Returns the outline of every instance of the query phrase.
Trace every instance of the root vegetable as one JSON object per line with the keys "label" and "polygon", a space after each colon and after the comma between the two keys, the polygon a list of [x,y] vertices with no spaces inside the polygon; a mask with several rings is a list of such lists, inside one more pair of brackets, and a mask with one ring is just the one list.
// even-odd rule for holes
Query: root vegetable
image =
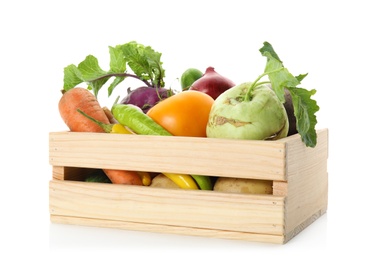
{"label": "root vegetable", "polygon": [[273,182],[269,180],[246,179],[241,178],[237,178],[219,177],[216,181],[214,187],[214,191],[234,193],[260,194],[272,194],[272,188]]}
{"label": "root vegetable", "polygon": [[143,112],[145,113],[156,104],[160,101],[167,98],[168,97],[173,94],[172,91],[164,88],[151,87],[143,86],[144,87],[140,87],[133,90],[128,89],[128,93],[120,102],[120,104],[130,104],[135,105],[142,109]]}
{"label": "root vegetable", "polygon": [[[84,88],[72,88],[64,93],[59,102],[59,111],[62,118],[71,131],[76,132],[86,132],[105,133],[105,130],[100,126],[82,114],[78,112],[79,110],[93,118],[105,124],[109,125],[110,123],[104,111],[94,95],[88,90]],[[123,170],[103,169],[103,170],[112,183],[117,184],[121,184],[142,185],[142,181],[140,177],[136,172]]]}
{"label": "root vegetable", "polygon": [[152,184],[151,182],[150,187],[164,188],[175,189],[180,189],[180,187],[173,181],[169,178],[162,174],[159,174],[152,179]]}
{"label": "root vegetable", "polygon": [[285,103],[283,104],[287,113],[289,124],[288,136],[298,133],[296,123],[297,125],[297,122],[296,117],[294,112],[294,108],[291,95],[289,91],[286,88],[285,90]]}
{"label": "root vegetable", "polygon": [[84,88],[74,88],[65,92],[61,98],[58,105],[59,111],[62,118],[65,123],[71,131],[76,132],[91,132],[104,133],[105,131],[98,125],[78,112],[78,108],[79,109],[88,115],[105,124],[109,124],[110,123],[104,111],[101,107],[95,96],[91,92]]}

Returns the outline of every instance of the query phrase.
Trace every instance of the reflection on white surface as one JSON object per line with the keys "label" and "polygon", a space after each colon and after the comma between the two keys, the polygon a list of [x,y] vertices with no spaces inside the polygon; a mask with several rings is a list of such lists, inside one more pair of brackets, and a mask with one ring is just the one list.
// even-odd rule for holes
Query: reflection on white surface
{"label": "reflection on white surface", "polygon": [[173,249],[182,250],[189,248],[204,250],[223,250],[227,248],[230,250],[237,250],[243,248],[247,250],[261,248],[261,249],[270,250],[278,248],[287,248],[296,249],[308,247],[319,248],[325,248],[327,243],[327,214],[325,214],[309,226],[290,241],[284,245],[280,245],[265,243],[259,243],[240,240],[233,240],[194,236],[187,236],[171,234],[136,231],[131,231],[118,229],[81,226],[49,223],[49,245],[50,249],[63,249],[79,248],[85,250],[89,249],[96,250],[124,249],[135,250],[142,248],[145,244],[145,248],[153,250],[160,249]]}

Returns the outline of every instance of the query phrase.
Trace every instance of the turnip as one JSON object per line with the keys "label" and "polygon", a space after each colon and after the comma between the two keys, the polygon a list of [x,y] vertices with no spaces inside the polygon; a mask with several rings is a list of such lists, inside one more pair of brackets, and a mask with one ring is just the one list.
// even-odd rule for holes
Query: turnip
{"label": "turnip", "polygon": [[234,86],[235,86],[235,83],[231,80],[217,73],[213,67],[208,67],[202,77],[196,80],[189,89],[191,90],[195,90],[203,92],[209,95],[215,100],[220,94]]}
{"label": "turnip", "polygon": [[[220,95],[215,101],[210,112],[207,128],[207,137],[259,140],[275,140],[287,136],[289,127],[289,123],[287,113],[283,104],[285,103],[285,91],[289,93],[292,102],[292,106],[294,113],[296,128],[306,146],[315,147],[317,140],[317,135],[315,130],[315,126],[317,122],[315,114],[319,109],[317,102],[310,97],[317,92],[297,87],[306,76],[308,74],[300,75],[295,77],[285,68],[270,44],[264,41],[264,45],[260,50],[261,54],[267,58],[267,62],[264,73],[257,78],[254,82],[243,83],[233,87]],[[260,81],[264,76],[268,76],[269,81]]]}
{"label": "turnip", "polygon": [[143,112],[145,113],[152,107],[160,101],[168,97],[174,93],[171,90],[164,88],[142,86],[133,90],[132,91],[129,87],[128,92],[128,94],[119,102],[122,104],[130,104],[135,105],[142,109]]}

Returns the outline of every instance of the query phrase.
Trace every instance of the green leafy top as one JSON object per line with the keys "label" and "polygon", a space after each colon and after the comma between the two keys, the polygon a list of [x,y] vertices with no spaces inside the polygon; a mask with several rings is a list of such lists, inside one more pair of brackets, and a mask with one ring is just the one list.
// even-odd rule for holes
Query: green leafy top
{"label": "green leafy top", "polygon": [[315,129],[317,122],[315,113],[320,110],[316,101],[310,98],[316,93],[316,90],[306,90],[306,89],[297,87],[308,74],[301,74],[295,77],[284,67],[282,61],[281,61],[270,43],[264,41],[264,45],[260,50],[261,54],[267,58],[267,61],[264,74],[268,75],[272,88],[283,104],[285,102],[284,91],[285,87],[290,92],[292,99],[297,125],[297,130],[306,146],[315,147],[317,143],[317,135]]}
{"label": "green leafy top", "polygon": [[[114,47],[109,46],[110,62],[110,67],[109,71],[105,71],[99,66],[97,58],[91,55],[89,55],[80,63],[77,66],[72,64],[64,68],[64,83],[63,90],[66,91],[84,82],[88,84],[88,88],[93,90],[96,97],[99,91],[112,76],[114,79],[108,88],[108,96],[110,96],[117,85],[128,77],[132,77],[142,81],[149,87],[159,88],[165,86],[164,79],[165,75],[165,71],[162,67],[161,57],[161,53],[154,51],[151,47],[140,44],[134,41],[132,41],[125,44]],[[132,73],[127,72],[128,67],[131,69]]]}

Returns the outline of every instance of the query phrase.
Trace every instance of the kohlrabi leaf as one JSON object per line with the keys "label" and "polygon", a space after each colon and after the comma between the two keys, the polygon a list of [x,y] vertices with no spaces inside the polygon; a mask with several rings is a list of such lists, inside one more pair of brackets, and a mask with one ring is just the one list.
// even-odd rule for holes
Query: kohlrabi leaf
{"label": "kohlrabi leaf", "polygon": [[317,139],[315,128],[317,122],[315,114],[319,109],[319,108],[315,100],[311,99],[311,96],[315,94],[315,90],[308,91],[308,90],[297,87],[308,74],[301,74],[295,77],[286,69],[276,53],[273,49],[272,45],[267,42],[264,42],[264,46],[260,50],[261,54],[267,58],[267,63],[265,68],[265,72],[268,76],[272,87],[281,102],[285,102],[284,92],[285,88],[289,90],[293,100],[294,111],[297,122],[297,128],[300,135],[306,146],[313,147],[316,145]]}
{"label": "kohlrabi leaf", "polygon": [[309,91],[305,89],[301,88],[290,87],[286,89],[288,89],[291,95],[294,108],[294,113],[297,120],[297,129],[303,141],[307,146],[311,147],[315,147],[317,142],[317,137],[315,129],[315,125],[317,124],[317,120],[315,114],[320,109],[315,100],[311,99],[311,96],[315,94],[317,90],[311,90]]}
{"label": "kohlrabi leaf", "polygon": [[264,41],[263,46],[259,51],[264,55],[264,53],[269,53],[271,56],[272,57],[280,63],[282,64],[282,62],[275,51],[274,51],[273,47],[270,43],[266,42],[265,43]]}

